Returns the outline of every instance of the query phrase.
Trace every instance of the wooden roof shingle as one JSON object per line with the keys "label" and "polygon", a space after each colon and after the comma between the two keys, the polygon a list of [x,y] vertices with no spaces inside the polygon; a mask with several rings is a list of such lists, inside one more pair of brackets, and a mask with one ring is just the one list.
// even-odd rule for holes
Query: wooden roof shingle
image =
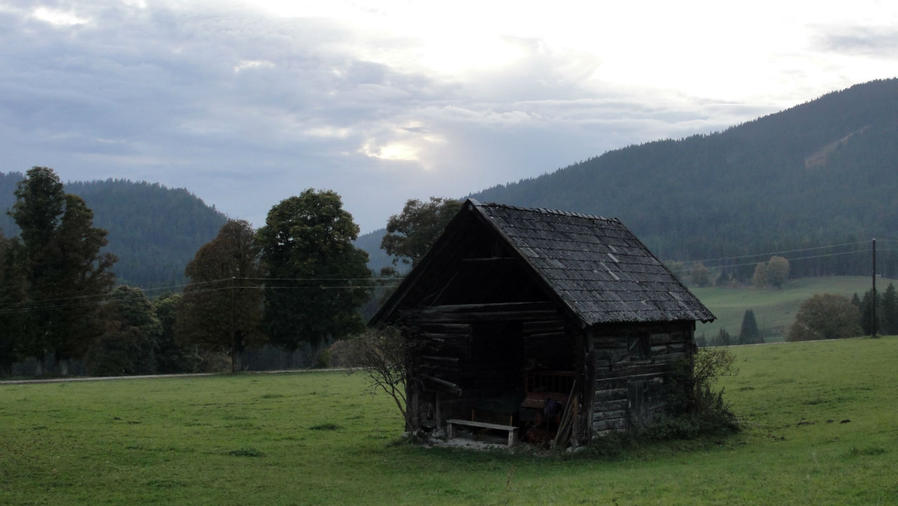
{"label": "wooden roof shingle", "polygon": [[485,217],[557,295],[588,325],[613,322],[693,320],[705,322],[715,320],[714,315],[617,219],[549,209],[531,209],[499,204],[483,204],[470,200],[472,207]]}
{"label": "wooden roof shingle", "polygon": [[715,319],[714,315],[617,219],[549,209],[531,209],[499,204],[482,204],[472,199],[467,201],[431,249],[372,318],[371,324],[392,320],[400,306],[420,304],[418,283],[424,284],[435,258],[458,254],[458,248],[451,248],[452,243],[465,235],[465,228],[475,221],[488,227],[511,248],[529,269],[567,310],[587,326],[604,323],[659,322],[689,320],[707,322]]}

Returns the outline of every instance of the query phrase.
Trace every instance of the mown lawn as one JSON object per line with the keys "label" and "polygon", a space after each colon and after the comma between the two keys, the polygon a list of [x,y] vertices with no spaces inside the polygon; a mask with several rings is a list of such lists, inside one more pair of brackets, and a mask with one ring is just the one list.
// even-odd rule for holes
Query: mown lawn
{"label": "mown lawn", "polygon": [[739,375],[723,380],[733,407],[745,424],[745,431],[734,436],[646,445],[614,458],[542,457],[423,448],[396,443],[402,429],[398,413],[387,397],[369,393],[363,375],[330,372],[0,386],[0,503],[66,504],[71,503],[342,504],[514,503],[599,504],[898,504],[898,396],[898,337],[730,348],[737,356]]}
{"label": "mown lawn", "polygon": [[[707,324],[698,324],[696,335],[705,334],[708,339],[717,336],[720,328],[724,328],[734,337],[738,336],[744,312],[749,308],[754,311],[759,327],[762,331],[771,330],[775,335],[768,339],[772,341],[782,341],[794,319],[800,304],[816,294],[829,293],[850,297],[855,293],[861,296],[871,288],[871,278],[867,276],[832,276],[828,277],[802,278],[789,280],[782,288],[756,288],[749,286],[733,288],[710,287],[689,289],[716,315],[717,320]],[[889,279],[877,279],[877,289],[881,292],[891,283],[898,285],[898,281]]]}

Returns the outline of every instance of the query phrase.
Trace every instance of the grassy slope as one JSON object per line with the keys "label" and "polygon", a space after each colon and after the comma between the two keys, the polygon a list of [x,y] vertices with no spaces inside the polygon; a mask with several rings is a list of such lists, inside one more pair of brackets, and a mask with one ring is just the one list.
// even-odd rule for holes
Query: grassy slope
{"label": "grassy slope", "polygon": [[400,434],[400,420],[388,397],[368,394],[361,374],[319,373],[11,386],[0,386],[0,503],[150,502],[237,503],[577,503],[624,504],[761,503],[868,504],[895,503],[898,492],[893,470],[898,462],[898,410],[893,409],[898,377],[893,372],[898,356],[898,337],[733,348],[741,374],[725,381],[733,407],[748,428],[743,433],[726,438],[648,445],[618,459],[546,458],[390,445]]}
{"label": "grassy slope", "polygon": [[[722,326],[732,335],[738,336],[745,310],[753,309],[759,326],[762,330],[769,329],[782,338],[783,333],[787,332],[801,303],[815,294],[822,293],[838,294],[851,297],[854,292],[861,296],[870,289],[871,281],[870,277],[856,276],[836,276],[832,277],[804,278],[791,280],[781,289],[758,289],[751,287],[729,288],[689,288],[719,318],[714,322],[697,326],[697,335],[704,332],[708,338],[715,337]],[[890,282],[898,284],[897,280],[877,279],[877,290],[884,290]]]}

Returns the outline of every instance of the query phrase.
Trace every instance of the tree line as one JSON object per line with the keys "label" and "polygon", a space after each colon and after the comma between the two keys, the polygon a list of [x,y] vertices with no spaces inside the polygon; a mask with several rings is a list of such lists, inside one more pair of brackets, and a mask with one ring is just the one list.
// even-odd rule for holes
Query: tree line
{"label": "tree line", "polygon": [[[847,338],[865,335],[898,335],[898,291],[891,282],[883,292],[869,290],[860,298],[856,292],[851,298],[832,294],[816,294],[802,303],[786,335],[787,341],[799,341]],[[696,344],[701,347],[708,346],[726,346],[738,344],[755,344],[764,342],[764,338],[758,327],[753,310],[745,310],[739,335],[731,336],[726,330],[721,328],[716,336],[709,339],[704,335],[696,336]]]}
{"label": "tree line", "polygon": [[170,294],[151,300],[138,288],[117,284],[112,269],[117,258],[101,251],[107,243],[107,231],[92,225],[93,214],[80,197],[67,193],[53,169],[36,166],[16,185],[16,200],[9,213],[20,231],[19,237],[0,237],[0,348],[5,373],[15,360],[31,358],[43,363],[48,356],[54,373],[67,375],[69,364],[79,360],[89,374],[128,374],[193,370],[206,366],[214,354],[227,354],[237,371],[243,351],[267,342],[291,352],[305,343],[320,344],[360,331],[364,324],[358,308],[366,301],[373,286],[372,273],[366,268],[367,254],[352,245],[359,229],[335,192],[309,189],[272,207],[263,228],[254,231],[246,221],[228,220],[214,239],[200,248],[184,270],[188,281],[182,294]]}
{"label": "tree line", "polygon": [[[187,280],[182,293],[167,293],[151,299],[140,288],[117,283],[112,269],[118,259],[102,250],[107,244],[107,232],[93,225],[93,214],[80,197],[67,193],[53,169],[35,166],[16,184],[15,201],[8,213],[19,229],[18,237],[0,237],[0,373],[8,376],[15,361],[32,360],[38,373],[63,374],[120,375],[215,370],[227,364],[233,371],[242,370],[245,353],[267,345],[283,350],[291,359],[299,348],[318,348],[364,330],[363,309],[375,293],[381,301],[399,281],[396,272],[390,268],[376,277],[367,267],[367,254],[352,244],[360,232],[337,192],[308,189],[271,207],[264,226],[255,231],[245,220],[227,220],[212,240],[201,246],[183,272]],[[400,214],[390,218],[383,248],[399,263],[414,263],[429,247],[461,204],[456,200],[432,199],[428,202],[410,200]]]}

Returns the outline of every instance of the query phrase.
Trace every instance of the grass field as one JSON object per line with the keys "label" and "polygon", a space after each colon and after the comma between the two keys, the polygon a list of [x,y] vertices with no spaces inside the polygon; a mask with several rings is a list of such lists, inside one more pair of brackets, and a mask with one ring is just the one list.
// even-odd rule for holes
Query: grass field
{"label": "grass field", "polygon": [[[815,294],[830,293],[851,297],[855,292],[861,296],[871,288],[871,278],[859,276],[834,276],[832,277],[802,278],[790,280],[782,289],[767,288],[761,289],[752,287],[726,288],[711,287],[703,288],[690,287],[690,290],[719,318],[714,322],[707,324],[698,324],[696,336],[704,333],[709,339],[717,335],[720,328],[725,328],[732,336],[738,336],[744,312],[748,309],[753,309],[760,329],[773,331],[774,337],[768,341],[781,341],[790,326],[801,303]],[[887,279],[877,279],[878,290],[884,290],[890,282],[898,285],[898,281]]]}
{"label": "grass field", "polygon": [[898,504],[898,410],[896,406],[898,337],[882,338],[733,347],[740,374],[724,379],[731,405],[746,427],[734,436],[645,445],[616,458],[540,457],[493,452],[482,453],[396,444],[402,428],[398,414],[386,396],[369,394],[363,375],[329,372],[0,386],[0,504],[134,503],[277,504],[457,504],[535,503],[578,504]]}

